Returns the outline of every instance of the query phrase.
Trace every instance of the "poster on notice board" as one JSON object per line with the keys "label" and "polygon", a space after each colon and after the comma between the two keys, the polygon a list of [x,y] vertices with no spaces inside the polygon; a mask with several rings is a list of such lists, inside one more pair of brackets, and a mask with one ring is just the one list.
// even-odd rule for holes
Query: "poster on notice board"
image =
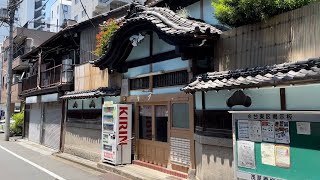
{"label": "poster on notice board", "polygon": [[256,168],[255,155],[255,153],[254,142],[242,140],[238,140],[240,141],[237,141],[238,149],[238,166],[241,167],[247,168],[254,169]]}
{"label": "poster on notice board", "polygon": [[281,143],[288,144],[290,143],[289,124],[289,121],[283,120],[276,120],[275,123],[275,140],[277,143]]}

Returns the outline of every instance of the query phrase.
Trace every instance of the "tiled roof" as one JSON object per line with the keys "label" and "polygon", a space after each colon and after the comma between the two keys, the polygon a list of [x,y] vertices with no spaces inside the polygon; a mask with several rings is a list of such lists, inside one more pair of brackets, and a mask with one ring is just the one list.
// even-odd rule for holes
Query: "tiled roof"
{"label": "tiled roof", "polygon": [[192,93],[198,91],[205,91],[214,90],[229,89],[242,88],[259,87],[274,86],[284,84],[292,84],[307,80],[311,81],[315,81],[320,80],[320,58],[311,59],[294,63],[287,63],[270,66],[234,70],[234,71],[213,72],[209,72],[205,74],[199,75],[193,79],[193,81],[182,89],[185,93]]}
{"label": "tiled roof", "polygon": [[102,87],[94,90],[78,91],[68,92],[63,96],[62,96],[59,98],[66,99],[77,99],[92,98],[104,96],[119,96],[120,94],[120,88],[112,88]]}
{"label": "tiled roof", "polygon": [[161,39],[172,45],[188,47],[201,46],[206,46],[212,42],[212,40],[217,39],[222,32],[222,31],[211,25],[197,21],[184,18],[181,17],[174,12],[167,8],[157,7],[148,7],[136,3],[132,3],[127,15],[119,20],[119,21],[123,20],[119,28],[113,35],[107,45],[104,55],[95,61],[94,64],[102,69],[107,68],[114,68],[115,64],[124,61],[129,55],[132,49],[131,43],[129,40],[130,37],[144,31],[153,31],[157,33]]}
{"label": "tiled roof", "polygon": [[216,34],[220,34],[223,32],[211,25],[197,21],[188,19],[181,17],[170,9],[161,7],[149,7],[138,4],[133,3],[130,10],[129,14],[127,16],[125,21],[122,26],[126,25],[127,23],[139,21],[144,20],[148,21],[153,24],[159,30],[165,33],[169,34],[184,35],[195,36],[200,35],[204,35],[208,36]]}

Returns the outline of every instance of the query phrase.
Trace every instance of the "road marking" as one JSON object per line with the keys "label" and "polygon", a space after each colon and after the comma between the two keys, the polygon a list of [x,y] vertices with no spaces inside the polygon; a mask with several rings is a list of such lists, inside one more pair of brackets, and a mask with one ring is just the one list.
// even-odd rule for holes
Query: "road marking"
{"label": "road marking", "polygon": [[50,171],[36,164],[29,160],[24,158],[13,152],[0,145],[0,148],[5,151],[18,158],[33,166],[46,173],[58,180],[65,180],[65,179]]}

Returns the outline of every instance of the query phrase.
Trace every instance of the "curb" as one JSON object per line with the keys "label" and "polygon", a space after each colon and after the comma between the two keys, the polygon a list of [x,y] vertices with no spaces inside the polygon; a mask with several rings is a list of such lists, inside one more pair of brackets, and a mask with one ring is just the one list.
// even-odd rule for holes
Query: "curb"
{"label": "curb", "polygon": [[104,173],[112,173],[134,180],[147,180],[147,179],[135,176],[129,173],[127,173],[120,169],[111,165],[104,164],[100,162],[98,163],[94,162],[78,157],[74,157],[71,155],[66,155],[62,153],[54,153],[53,156],[78,164],[91,169]]}
{"label": "curb", "polygon": [[66,156],[61,153],[53,153],[52,155],[58,158],[59,158],[75,163],[91,169],[104,173],[106,173],[110,172],[103,169],[99,168],[95,165],[94,164],[93,166],[94,162],[87,163],[85,162],[81,162],[84,161],[90,161],[88,160],[84,160],[86,159],[80,160],[76,159],[79,157],[75,158],[70,157],[72,156],[68,157]]}

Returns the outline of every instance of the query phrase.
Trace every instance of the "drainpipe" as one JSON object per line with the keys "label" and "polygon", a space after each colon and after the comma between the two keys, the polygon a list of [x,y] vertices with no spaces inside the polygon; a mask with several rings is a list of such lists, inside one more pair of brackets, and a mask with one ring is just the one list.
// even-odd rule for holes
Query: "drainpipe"
{"label": "drainpipe", "polygon": [[41,89],[41,69],[42,55],[42,49],[40,49],[40,53],[37,55],[39,56],[38,63],[38,77],[37,80],[38,78],[37,84],[37,88],[40,89]]}

